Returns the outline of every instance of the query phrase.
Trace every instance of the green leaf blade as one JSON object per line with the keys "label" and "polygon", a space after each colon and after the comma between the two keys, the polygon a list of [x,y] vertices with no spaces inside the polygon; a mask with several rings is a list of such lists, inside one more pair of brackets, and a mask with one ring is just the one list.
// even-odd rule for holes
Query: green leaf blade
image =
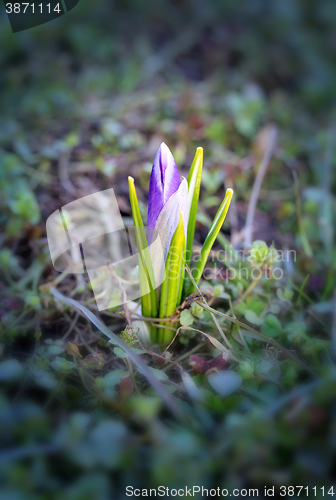
{"label": "green leaf blade", "polygon": [[[209,254],[214,243],[225,220],[231,201],[233,194],[233,189],[227,189],[224,199],[215,217],[209,230],[208,234],[204,243],[196,266],[193,270],[193,275],[197,285],[202,274],[208,258]],[[189,295],[196,289],[193,283],[187,282],[185,289],[185,296]]]}
{"label": "green leaf blade", "polygon": [[187,181],[188,183],[188,203],[190,207],[188,225],[187,232],[186,259],[186,263],[189,265],[192,254],[192,249],[195,230],[196,219],[199,197],[201,183],[201,179],[203,163],[203,148],[197,148],[195,156],[190,169]]}
{"label": "green leaf blade", "polygon": [[[142,314],[146,317],[151,317],[156,318],[158,313],[157,299],[155,287],[155,281],[147,239],[139,207],[133,178],[129,176],[129,193],[133,218],[136,229],[136,237],[138,249],[139,263],[139,275],[141,298],[141,302]],[[152,327],[150,333],[153,341],[156,341],[156,329]],[[149,293],[144,293],[149,289]]]}
{"label": "green leaf blade", "polygon": [[[183,225],[182,213],[181,215],[179,223],[173,236],[166,260],[166,268],[165,266],[166,276],[162,285],[160,301],[160,306],[159,317],[164,318],[170,316],[175,313],[176,307],[180,304],[182,293],[185,262],[185,235]],[[167,342],[171,340],[173,331],[168,329],[163,329],[159,335],[161,342]]]}

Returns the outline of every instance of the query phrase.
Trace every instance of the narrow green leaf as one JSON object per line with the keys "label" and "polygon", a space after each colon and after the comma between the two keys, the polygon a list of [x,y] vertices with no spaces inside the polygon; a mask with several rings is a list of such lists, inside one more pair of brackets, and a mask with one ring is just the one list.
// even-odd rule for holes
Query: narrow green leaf
{"label": "narrow green leaf", "polygon": [[[182,212],[180,215],[180,220],[173,237],[171,243],[167,256],[165,270],[166,276],[161,288],[160,307],[160,312],[159,317],[162,318],[168,317],[175,313],[176,307],[180,305],[182,293],[185,262],[185,235],[183,225]],[[160,329],[159,334],[161,342],[169,342],[173,337],[173,331],[168,329]]]}
{"label": "narrow green leaf", "polygon": [[[217,240],[224,250],[230,257],[230,259],[232,259],[238,261],[239,259],[239,254],[232,246],[228,240],[223,233],[219,232],[217,236]],[[198,212],[197,214],[196,221],[199,222],[204,225],[209,229],[211,228],[212,222],[211,218],[203,212]],[[226,259],[222,261],[229,264],[229,259],[224,258]]]}
{"label": "narrow green leaf", "polygon": [[[222,226],[226,217],[231,201],[233,194],[233,189],[227,189],[224,199],[213,221],[205,241],[198,259],[196,267],[192,270],[193,274],[196,284],[198,283],[202,274],[208,258],[211,249]],[[185,296],[190,295],[195,289],[195,285],[188,280],[188,284],[186,284],[185,291]]]}
{"label": "narrow green leaf", "polygon": [[[129,191],[132,213],[136,230],[136,237],[138,249],[139,263],[139,275],[141,298],[141,302],[142,314],[146,317],[151,317],[156,318],[158,313],[157,299],[155,287],[155,281],[148,244],[142,219],[139,207],[133,178],[129,176]],[[155,342],[157,333],[155,328],[153,326],[150,331],[152,341]],[[149,289],[150,289],[150,293],[144,293]]]}
{"label": "narrow green leaf", "polygon": [[134,223],[137,228],[136,233],[136,238],[138,247],[139,255],[139,274],[141,297],[141,302],[142,314],[148,317],[152,317],[152,302],[150,293],[146,294],[143,293],[144,289],[147,289],[147,283],[145,271],[143,263],[141,257],[141,249],[145,247],[144,237],[143,224],[138,204],[134,183],[134,179],[129,176],[129,192],[132,212]]}
{"label": "narrow green leaf", "polygon": [[188,183],[188,204],[190,208],[187,232],[186,260],[186,263],[189,265],[192,254],[192,250],[195,228],[196,219],[198,204],[201,183],[201,179],[203,162],[203,148],[197,148],[195,156],[190,169],[187,181]]}

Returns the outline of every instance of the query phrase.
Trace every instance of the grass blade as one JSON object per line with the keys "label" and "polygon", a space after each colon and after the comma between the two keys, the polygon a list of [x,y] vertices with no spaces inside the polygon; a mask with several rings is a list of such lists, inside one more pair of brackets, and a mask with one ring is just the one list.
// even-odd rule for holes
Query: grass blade
{"label": "grass blade", "polygon": [[154,374],[134,351],[119,337],[115,334],[99,319],[87,308],[75,300],[64,296],[59,291],[54,288],[50,288],[52,295],[58,300],[66,303],[72,306],[78,310],[107,337],[116,345],[122,349],[129,357],[137,367],[139,371],[145,376],[151,386],[157,391],[164,401],[169,409],[177,416],[181,418],[183,414],[176,401]]}
{"label": "grass blade", "polygon": [[216,315],[223,317],[228,320],[233,322],[246,329],[250,331],[258,338],[259,338],[275,347],[285,353],[289,359],[296,362],[296,363],[309,372],[315,375],[314,371],[308,366],[304,363],[295,355],[287,349],[283,347],[272,338],[265,335],[259,332],[252,327],[242,322],[235,317],[231,317],[228,315],[212,308],[208,305],[204,303],[197,300],[196,302],[203,308],[208,311]]}

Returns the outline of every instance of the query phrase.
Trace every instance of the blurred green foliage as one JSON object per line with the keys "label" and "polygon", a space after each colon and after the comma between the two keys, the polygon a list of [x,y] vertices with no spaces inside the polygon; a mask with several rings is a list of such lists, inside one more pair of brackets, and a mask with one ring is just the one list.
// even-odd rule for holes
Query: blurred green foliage
{"label": "blurred green foliage", "polygon": [[[90,1],[84,0],[62,19],[13,35],[2,8],[0,16],[0,221],[1,225],[0,352],[0,443],[0,498],[12,500],[105,500],[125,498],[125,487],[186,486],[199,485],[226,488],[290,484],[328,487],[335,477],[335,341],[331,335],[334,310],[333,294],[336,287],[335,216],[335,102],[336,90],[335,39],[336,5],[334,1],[281,0],[217,1]],[[197,146],[204,146],[205,164],[196,238],[201,244],[223,193],[223,183],[235,190],[235,212],[222,231],[215,252],[224,249],[230,236],[238,250],[254,177],[265,148],[264,126],[273,121],[279,128],[279,144],[259,195],[254,246],[250,261],[245,258],[221,260],[220,253],[210,264],[211,272],[200,288],[216,311],[237,316],[245,328],[217,315],[218,323],[227,336],[236,359],[228,364],[215,344],[223,341],[210,313],[195,302],[186,305],[179,318],[182,327],[190,326],[208,335],[182,328],[174,345],[162,358],[157,351],[143,354],[134,329],[126,329],[123,311],[110,311],[101,317],[145,360],[173,397],[180,402],[185,421],[171,417],[158,395],[123,354],[66,305],[52,299],[47,284],[51,282],[96,311],[85,278],[59,275],[51,266],[46,242],[45,219],[60,206],[93,191],[114,187],[125,219],[130,216],[126,178],[132,174],[138,182],[141,208],[145,214],[151,161],[161,140],[167,141],[184,175]],[[274,267],[274,248],[295,249],[296,254],[287,260],[283,279],[254,278],[253,270]],[[196,372],[188,361],[195,352],[209,371]],[[275,341],[306,364],[304,368],[271,342]],[[270,340],[263,344],[250,330],[254,327]],[[305,234],[312,249],[312,256],[305,253]],[[227,280],[227,264],[238,273]]]}

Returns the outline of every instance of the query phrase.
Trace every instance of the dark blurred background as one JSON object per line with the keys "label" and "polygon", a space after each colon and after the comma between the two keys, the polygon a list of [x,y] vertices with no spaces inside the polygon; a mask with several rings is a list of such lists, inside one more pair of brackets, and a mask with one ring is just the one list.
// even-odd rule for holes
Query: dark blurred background
{"label": "dark blurred background", "polygon": [[[68,79],[90,91],[90,80],[94,80],[94,91],[125,92],[158,74],[169,80],[177,75],[195,81],[201,81],[219,73],[225,85],[241,85],[247,81],[254,81],[269,95],[277,90],[295,96],[300,95],[301,102],[312,112],[322,115],[331,111],[335,90],[335,4],[330,0],[321,2],[290,0],[264,2],[260,0],[229,2],[222,1],[128,2],[99,1],[94,7],[87,0],[81,0],[74,11],[51,23],[13,35],[3,8],[1,13],[2,83],[21,95],[22,100],[28,100],[27,94],[49,83],[51,96],[53,87]],[[90,69],[98,72],[90,79]],[[73,88],[67,91],[72,95]],[[23,96],[23,85],[26,91]]]}
{"label": "dark blurred background", "polygon": [[[334,227],[336,62],[336,1],[292,0],[204,1],[82,0],[70,13],[46,24],[13,35],[2,4],[0,8],[0,168],[1,240],[0,266],[3,277],[0,307],[2,323],[0,378],[4,383],[0,396],[1,474],[0,500],[101,500],[125,498],[125,486],[192,485],[231,487],[291,484],[326,486],[335,479],[335,386],[327,381],[315,396],[303,396],[297,408],[295,397],[287,412],[240,412],[242,401],[212,402],[217,427],[205,434],[201,427],[189,428],[139,401],[133,417],[125,416],[116,403],[101,405],[72,377],[72,365],[59,367],[59,356],[66,356],[63,338],[73,329],[73,312],[51,304],[37,286],[59,275],[51,267],[45,237],[45,219],[63,204],[97,190],[114,186],[123,215],[130,218],[126,175],[135,176],[142,208],[146,205],[149,174],[155,152],[162,139],[171,147],[182,173],[186,173],[196,147],[203,145],[206,159],[202,192],[202,210],[213,216],[222,196],[222,182],[235,188],[236,216],[224,227],[227,237],[235,235],[238,246],[259,157],[260,133],[271,122],[279,128],[279,146],[259,199],[256,237],[297,251],[300,259],[291,278],[299,288],[308,273],[312,278],[305,291],[317,306],[315,314],[325,314],[330,326],[335,275]],[[291,321],[291,333],[301,331],[307,312],[301,301]],[[318,337],[317,351],[328,337],[319,324],[309,325]],[[294,194],[293,168],[297,174],[301,203]],[[303,234],[307,236],[313,251],[304,253]],[[207,233],[199,220],[198,237]],[[89,343],[92,331],[83,339]]]}

